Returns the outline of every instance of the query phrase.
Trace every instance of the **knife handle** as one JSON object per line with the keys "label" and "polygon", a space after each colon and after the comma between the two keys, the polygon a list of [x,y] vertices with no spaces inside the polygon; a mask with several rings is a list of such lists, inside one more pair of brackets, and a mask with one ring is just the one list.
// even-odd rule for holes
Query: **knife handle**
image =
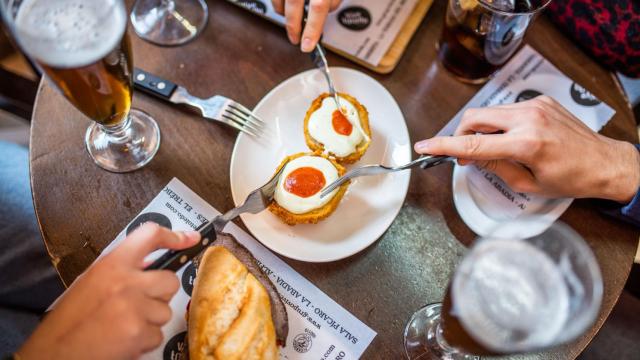
{"label": "knife handle", "polygon": [[160,98],[169,101],[173,93],[178,86],[175,84],[167,80],[147,72],[138,68],[134,68],[134,75],[133,77],[135,89]]}
{"label": "knife handle", "polygon": [[191,260],[204,250],[216,239],[216,232],[212,222],[205,222],[195,230],[200,232],[201,236],[200,242],[192,247],[181,250],[169,250],[144,269],[145,271],[152,270],[170,270],[176,272],[189,261]]}

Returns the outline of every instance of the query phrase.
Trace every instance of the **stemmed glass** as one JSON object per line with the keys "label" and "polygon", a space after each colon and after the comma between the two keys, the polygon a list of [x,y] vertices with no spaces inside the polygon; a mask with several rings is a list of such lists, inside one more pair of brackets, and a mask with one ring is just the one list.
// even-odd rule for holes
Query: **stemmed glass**
{"label": "stemmed glass", "polygon": [[134,29],[139,36],[144,39],[155,44],[163,46],[173,46],[183,44],[191,40],[199,34],[205,28],[208,18],[208,8],[205,0],[137,0],[130,17]]}
{"label": "stemmed glass", "polygon": [[130,42],[126,30],[128,18],[123,0],[0,0],[0,9],[5,23],[20,47],[46,75],[48,79],[76,108],[93,121],[85,134],[85,145],[95,163],[106,170],[114,172],[126,172],[138,169],[148,163],[155,156],[160,144],[160,131],[157,124],[149,114],[131,107],[133,87],[133,62]]}
{"label": "stemmed glass", "polygon": [[409,320],[404,333],[404,346],[408,359],[476,359],[478,355],[493,355],[529,352],[546,348],[570,341],[582,334],[595,321],[602,301],[603,287],[601,273],[594,255],[589,247],[579,235],[566,225],[558,222],[540,234],[532,237],[518,236],[523,230],[533,228],[532,223],[539,220],[529,218],[517,220],[501,225],[494,234],[515,234],[510,238],[500,238],[493,236],[478,239],[456,269],[443,303],[431,304],[419,309]]}

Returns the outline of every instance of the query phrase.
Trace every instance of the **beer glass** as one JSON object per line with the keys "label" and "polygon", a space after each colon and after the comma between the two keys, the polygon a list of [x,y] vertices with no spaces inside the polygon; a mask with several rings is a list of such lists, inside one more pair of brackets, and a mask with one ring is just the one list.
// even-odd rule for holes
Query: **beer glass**
{"label": "beer glass", "polygon": [[21,49],[27,54],[66,98],[80,111],[94,122],[88,128],[85,138],[86,148],[97,165],[112,172],[127,172],[140,168],[149,162],[157,152],[160,142],[160,131],[155,121],[145,112],[131,108],[133,84],[132,79],[133,67],[130,41],[126,33],[127,15],[124,3],[120,0],[0,0],[0,8],[4,20]]}
{"label": "beer glass", "polygon": [[438,58],[442,65],[457,78],[464,82],[477,84],[486,82],[515,52],[520,46],[527,29],[539,12],[548,5],[551,0],[449,0],[441,37],[438,43]]}
{"label": "beer glass", "polygon": [[131,14],[131,21],[134,29],[138,36],[154,44],[164,46],[172,46],[184,44],[192,39],[200,33],[206,25],[208,18],[208,8],[205,0],[137,0]]}
{"label": "beer glass", "polygon": [[[603,293],[602,277],[596,260],[590,248],[579,235],[566,225],[557,223],[539,235],[526,238],[517,235],[511,238],[501,238],[490,236],[477,240],[458,266],[451,281],[443,303],[427,305],[413,315],[405,329],[404,344],[407,357],[411,359],[474,359],[478,356],[521,353],[539,350],[570,341],[579,336],[593,324],[599,311]],[[535,219],[521,219],[502,225],[495,234],[515,234],[531,227]]]}

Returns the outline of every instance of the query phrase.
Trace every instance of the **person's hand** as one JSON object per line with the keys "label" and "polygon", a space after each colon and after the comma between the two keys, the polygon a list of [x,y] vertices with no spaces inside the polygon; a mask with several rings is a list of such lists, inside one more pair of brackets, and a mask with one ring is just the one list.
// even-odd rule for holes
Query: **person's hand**
{"label": "person's hand", "polygon": [[[310,0],[309,5],[307,24],[302,30],[302,23],[305,0],[271,0],[276,12],[286,17],[286,28],[289,39],[295,45],[300,44],[302,52],[310,52],[314,49],[322,34],[326,18],[330,12],[336,10],[340,4],[342,0]],[[301,38],[301,31],[302,33],[302,41]]]}
{"label": "person's hand", "polygon": [[179,288],[179,282],[175,274],[169,271],[143,271],[145,256],[158,248],[181,249],[195,245],[200,238],[198,232],[173,232],[156,224],[147,223],[128,236],[121,245],[98,261],[77,280],[18,352],[20,358],[28,360],[33,359],[134,359],[160,345],[163,339],[161,327],[171,319],[172,313],[168,303]]}
{"label": "person's hand", "polygon": [[507,183],[514,191],[537,194],[549,197],[601,198],[627,203],[633,198],[640,186],[640,156],[633,144],[608,138],[592,131],[554,100],[545,96],[540,96],[532,100],[519,103],[480,109],[469,109],[464,113],[458,128],[453,137],[438,137],[415,143],[415,151],[424,154],[457,156],[460,165],[473,163],[494,173]]}

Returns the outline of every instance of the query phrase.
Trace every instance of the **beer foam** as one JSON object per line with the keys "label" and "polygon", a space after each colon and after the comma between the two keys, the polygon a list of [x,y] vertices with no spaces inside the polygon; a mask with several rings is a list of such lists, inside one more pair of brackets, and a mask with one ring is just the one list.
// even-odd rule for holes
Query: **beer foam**
{"label": "beer foam", "polygon": [[15,29],[19,43],[27,53],[36,60],[52,67],[67,68],[85,66],[98,61],[115,48],[121,40],[126,29],[127,17],[123,1],[117,0],[93,0],[89,1],[77,0],[25,0],[18,10],[15,21]]}
{"label": "beer foam", "polygon": [[552,345],[564,328],[569,315],[569,291],[563,276],[563,270],[542,251],[525,241],[515,240],[486,240],[479,244],[470,256],[464,259],[454,277],[451,294],[456,314],[462,325],[476,341],[494,351],[505,352],[527,351]]}

